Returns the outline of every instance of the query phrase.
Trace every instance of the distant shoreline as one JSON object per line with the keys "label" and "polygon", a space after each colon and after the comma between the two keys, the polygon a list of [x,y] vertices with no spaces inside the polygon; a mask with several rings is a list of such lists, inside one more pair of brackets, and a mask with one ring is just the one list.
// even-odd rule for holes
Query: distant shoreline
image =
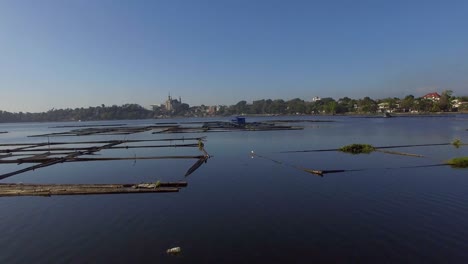
{"label": "distant shoreline", "polygon": [[[160,118],[147,118],[125,119],[105,119],[87,120],[79,121],[73,120],[51,121],[22,121],[0,122],[0,124],[33,123],[76,123],[97,122],[122,121],[129,120],[127,121],[138,120],[153,120],[182,119],[180,118],[189,119],[202,119],[225,118],[231,118],[237,116],[242,116],[247,118],[266,117],[292,117],[290,118],[299,117],[344,117],[367,118],[385,118],[382,113],[371,114],[355,113],[346,113],[342,114],[305,114],[293,115],[283,114],[268,115],[262,114],[256,115],[252,114],[242,115],[243,114],[226,116],[222,115],[218,115],[198,117],[194,116],[190,117],[182,116],[176,116]],[[390,113],[390,118],[407,117],[451,117],[457,115],[468,115],[468,112],[427,112],[423,113]],[[6,131],[0,131],[0,134],[9,133]],[[127,125],[125,124],[119,124],[122,125]]]}
{"label": "distant shoreline", "polygon": [[[282,115],[261,115],[263,114],[255,115],[251,114],[243,115],[231,115],[233,116],[256,117],[280,117],[289,116],[293,117],[297,116],[297,117],[301,116],[320,117],[344,116],[353,117],[383,117],[383,113],[374,113],[376,114],[368,113],[343,113],[341,114],[308,114],[290,115],[286,114]],[[393,117],[439,117],[468,114],[468,112],[426,112],[422,113],[388,113]],[[214,117],[223,117],[221,116],[211,116]]]}

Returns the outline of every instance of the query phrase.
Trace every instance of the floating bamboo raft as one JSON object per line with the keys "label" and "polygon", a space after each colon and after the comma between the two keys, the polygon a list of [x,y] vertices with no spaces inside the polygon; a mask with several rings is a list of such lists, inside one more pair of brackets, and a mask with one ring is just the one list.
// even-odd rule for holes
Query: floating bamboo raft
{"label": "floating bamboo raft", "polygon": [[[74,136],[107,135],[126,135],[156,130],[153,134],[158,133],[193,133],[216,132],[249,131],[264,131],[287,130],[299,130],[304,128],[285,125],[277,125],[277,123],[288,123],[311,122],[333,122],[329,120],[272,120],[274,121],[262,122],[251,122],[243,124],[237,124],[232,122],[218,121],[210,121],[206,122],[200,121],[181,122],[180,124],[171,122],[157,123],[155,125],[143,126],[128,126],[124,124],[69,125],[51,127],[54,128],[76,128],[69,131],[34,135],[28,137],[51,137]],[[182,126],[181,124],[202,124],[202,127]]]}
{"label": "floating bamboo raft", "polygon": [[275,123],[325,123],[336,122],[333,120],[308,120],[294,119],[290,120],[286,119],[282,120],[281,119],[277,120],[268,120],[268,122]]}
{"label": "floating bamboo raft", "polygon": [[[277,125],[273,123],[262,122],[258,122],[248,123],[240,125],[235,123],[229,122],[211,121],[213,122],[204,122],[202,126],[195,127],[191,126],[183,126],[177,125],[169,126],[163,130],[152,132],[153,134],[166,133],[197,133],[220,132],[225,132],[248,131],[267,131],[290,130],[302,130],[304,127],[281,125]],[[202,122],[194,122],[188,124],[197,124]]]}
{"label": "floating bamboo raft", "polygon": [[[273,120],[269,120],[262,122],[257,122],[260,123],[302,123],[313,122],[311,123],[320,122],[336,122],[333,120],[317,120],[303,119],[305,120],[297,119],[275,119]],[[163,125],[176,124],[204,124],[229,123],[231,122],[221,121],[188,121],[186,122],[182,122],[178,123],[172,122],[164,122],[155,123],[159,125],[165,124]]]}
{"label": "floating bamboo raft", "polygon": [[187,182],[167,182],[163,183],[158,182],[156,183],[126,184],[22,184],[0,183],[0,197],[13,196],[40,196],[63,195],[80,195],[103,194],[117,194],[140,193],[158,193],[177,192],[182,188],[187,186]]}

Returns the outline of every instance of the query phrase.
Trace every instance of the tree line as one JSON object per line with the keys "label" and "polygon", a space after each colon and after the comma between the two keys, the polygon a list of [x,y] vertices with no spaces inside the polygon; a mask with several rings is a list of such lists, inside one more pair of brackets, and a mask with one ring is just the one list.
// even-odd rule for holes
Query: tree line
{"label": "tree line", "polygon": [[448,90],[443,92],[438,100],[433,100],[421,98],[416,98],[412,95],[408,95],[402,99],[394,97],[375,100],[369,97],[365,97],[361,99],[352,99],[348,97],[344,97],[337,100],[329,97],[311,102],[305,101],[298,98],[286,101],[280,99],[276,100],[266,99],[256,100],[249,104],[245,101],[240,101],[236,105],[220,107],[218,114],[223,115],[246,114],[345,114],[349,113],[364,114],[374,114],[380,112],[441,112],[456,111],[460,110],[467,111],[468,107],[458,109],[454,108],[452,101],[457,98],[459,101],[468,102],[468,97],[462,97],[456,98],[452,96],[452,91]]}
{"label": "tree line", "polygon": [[126,104],[121,106],[114,105],[112,106],[107,106],[103,105],[95,107],[81,108],[69,109],[71,108],[63,109],[52,109],[46,112],[36,113],[25,113],[21,112],[17,113],[13,113],[0,110],[0,122],[39,122],[70,121],[80,121],[103,120],[112,120],[135,119],[142,119],[153,118],[153,111],[145,109],[145,108],[137,104]]}

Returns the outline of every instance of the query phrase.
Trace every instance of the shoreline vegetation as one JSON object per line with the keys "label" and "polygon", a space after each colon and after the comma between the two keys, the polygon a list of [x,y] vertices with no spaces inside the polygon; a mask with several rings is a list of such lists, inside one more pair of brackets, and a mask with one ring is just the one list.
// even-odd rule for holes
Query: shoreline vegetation
{"label": "shoreline vegetation", "polygon": [[308,102],[298,98],[287,101],[280,99],[273,100],[269,99],[255,100],[250,104],[243,100],[234,105],[228,106],[223,105],[209,106],[204,105],[191,107],[187,104],[172,100],[169,109],[165,105],[155,106],[150,110],[138,104],[130,104],[107,106],[103,105],[94,107],[80,108],[52,109],[46,112],[35,113],[23,112],[9,112],[0,110],[0,123],[27,122],[58,122],[120,120],[149,119],[156,119],[182,117],[188,118],[193,117],[216,117],[241,116],[331,116],[382,117],[385,112],[389,116],[442,116],[455,113],[468,113],[468,96],[458,97],[451,97],[451,91],[444,91],[438,100],[419,98],[409,95],[402,99],[396,98],[389,98],[374,100],[368,97],[360,99],[353,99],[346,97],[335,100],[329,97]]}

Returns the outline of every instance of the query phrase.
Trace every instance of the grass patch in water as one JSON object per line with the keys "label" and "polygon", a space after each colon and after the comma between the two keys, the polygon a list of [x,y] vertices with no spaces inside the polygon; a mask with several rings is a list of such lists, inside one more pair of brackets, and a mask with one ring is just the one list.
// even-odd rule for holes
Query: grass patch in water
{"label": "grass patch in water", "polygon": [[449,160],[445,163],[447,164],[454,168],[468,168],[468,157],[460,157],[458,158],[454,158],[450,160]]}
{"label": "grass patch in water", "polygon": [[456,148],[460,148],[460,147],[462,144],[461,140],[457,138],[458,139],[455,139],[452,143],[452,145]]}
{"label": "grass patch in water", "polygon": [[347,153],[356,154],[368,154],[374,151],[375,151],[375,147],[371,146],[373,145],[365,144],[350,144],[352,145],[347,145],[340,148],[339,151]]}

